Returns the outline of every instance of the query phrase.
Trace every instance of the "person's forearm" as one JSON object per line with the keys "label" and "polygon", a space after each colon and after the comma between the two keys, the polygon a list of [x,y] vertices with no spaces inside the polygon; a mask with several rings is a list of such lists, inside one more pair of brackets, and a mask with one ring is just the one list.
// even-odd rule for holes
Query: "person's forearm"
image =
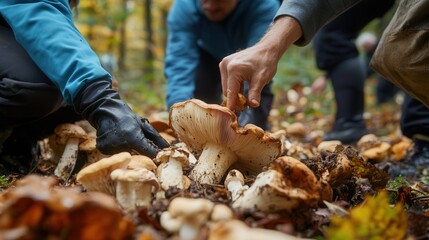
{"label": "person's forearm", "polygon": [[272,53],[276,60],[278,62],[286,50],[296,41],[301,37],[303,33],[301,27],[298,22],[293,18],[288,16],[284,16],[277,19],[269,30],[257,45],[262,45],[267,48],[270,53]]}
{"label": "person's forearm", "polygon": [[284,0],[276,15],[275,19],[277,19],[286,16],[290,16],[297,20],[302,28],[303,34],[299,40],[294,43],[297,45],[305,45],[310,42],[318,30],[330,21],[362,0]]}

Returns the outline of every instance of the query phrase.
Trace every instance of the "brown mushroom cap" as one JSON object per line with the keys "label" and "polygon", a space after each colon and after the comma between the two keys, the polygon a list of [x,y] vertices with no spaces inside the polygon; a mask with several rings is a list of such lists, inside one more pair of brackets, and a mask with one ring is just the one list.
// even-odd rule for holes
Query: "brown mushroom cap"
{"label": "brown mushroom cap", "polygon": [[159,183],[157,178],[155,174],[147,169],[142,168],[140,169],[115,169],[115,170],[111,172],[110,176],[113,181],[133,182],[146,183],[153,186],[156,189],[160,188],[159,187]]}
{"label": "brown mushroom cap", "polygon": [[89,191],[96,191],[106,193],[115,196],[115,189],[114,184],[110,177],[111,172],[116,169],[122,168],[126,168],[131,159],[130,153],[126,152],[120,152],[122,153],[115,154],[107,158],[104,158],[94,163],[89,165],[81,170],[76,176],[76,180],[80,183]]}
{"label": "brown mushroom cap", "polygon": [[267,134],[261,129],[251,125],[244,128],[240,128],[237,121],[237,116],[228,108],[215,104],[209,104],[197,99],[192,99],[184,102],[174,104],[170,110],[170,123],[178,138],[196,151],[202,151],[207,143],[215,144],[227,148],[235,154],[241,170],[247,171],[251,174],[256,174],[260,172],[264,166],[266,166],[280,155],[281,145],[279,139],[274,138]]}
{"label": "brown mushroom cap", "polygon": [[57,126],[54,131],[57,136],[58,136],[57,141],[62,144],[66,144],[68,138],[72,137],[75,138],[85,139],[87,138],[87,134],[83,128],[75,124],[68,123],[64,123]]}
{"label": "brown mushroom cap", "polygon": [[132,154],[131,159],[127,166],[128,169],[136,169],[143,168],[147,169],[151,171],[155,171],[157,167],[156,165],[151,158],[144,155],[133,155]]}

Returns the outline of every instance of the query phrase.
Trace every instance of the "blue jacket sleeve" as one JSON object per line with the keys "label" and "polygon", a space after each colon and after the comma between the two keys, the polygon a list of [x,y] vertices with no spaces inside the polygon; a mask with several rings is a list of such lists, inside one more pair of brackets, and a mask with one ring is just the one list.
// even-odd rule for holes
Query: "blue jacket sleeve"
{"label": "blue jacket sleeve", "polygon": [[309,43],[320,28],[339,15],[362,0],[284,0],[280,8],[277,13],[275,18],[282,16],[290,16],[296,19],[300,24],[303,31],[303,36],[294,44],[299,45],[305,45]]}
{"label": "blue jacket sleeve", "polygon": [[36,1],[0,0],[0,13],[13,30],[16,39],[22,46],[37,65],[60,90],[66,102],[72,104],[75,97],[82,87],[88,82],[104,79],[111,80],[110,74],[103,69],[96,54],[90,47],[81,35],[75,26],[73,20],[73,16],[67,0],[58,0],[54,1],[44,0]]}
{"label": "blue jacket sleeve", "polygon": [[187,100],[193,97],[195,86],[194,79],[194,75],[199,59],[199,53],[197,45],[196,21],[191,10],[191,8],[180,0],[176,0],[169,13],[168,20],[168,37],[164,70],[165,75],[167,79],[167,92],[166,97],[168,109],[175,103]]}

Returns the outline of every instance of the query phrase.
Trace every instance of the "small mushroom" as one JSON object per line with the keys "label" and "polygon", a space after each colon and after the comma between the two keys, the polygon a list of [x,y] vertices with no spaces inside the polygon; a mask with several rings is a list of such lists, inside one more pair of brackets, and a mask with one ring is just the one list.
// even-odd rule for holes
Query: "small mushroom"
{"label": "small mushroom", "polygon": [[[206,222],[209,218],[211,212],[215,204],[209,200],[200,198],[196,199],[187,198],[181,197],[177,197],[172,200],[168,208],[168,214],[162,218],[160,223],[164,228],[177,231],[180,239],[185,240],[191,240],[196,239],[200,231],[200,229]],[[177,229],[177,225],[181,226]]]}
{"label": "small mushroom", "polygon": [[234,201],[242,194],[242,192],[248,188],[248,186],[244,185],[244,177],[242,173],[236,169],[231,169],[233,170],[230,170],[225,179],[224,184],[227,189],[231,192],[231,200]]}
{"label": "small mushroom", "polygon": [[296,138],[304,138],[306,134],[306,130],[304,124],[300,122],[295,122],[288,126],[287,127],[286,129],[287,135]]}
{"label": "small mushroom", "polygon": [[291,157],[286,156],[282,156],[269,165],[269,169],[259,174],[252,185],[233,204],[234,208],[252,209],[255,208],[264,212],[272,212],[281,210],[290,211],[299,207],[315,207],[320,199],[321,186],[313,172],[304,164],[300,161]]}
{"label": "small mushroom", "polygon": [[392,142],[391,145],[391,151],[393,160],[397,160],[398,161],[402,159],[411,148],[413,144],[413,143],[409,138],[402,136]]}
{"label": "small mushroom", "polygon": [[213,208],[213,209],[210,216],[210,221],[211,223],[223,221],[230,220],[234,218],[234,213],[231,209],[231,208],[224,204],[216,204]]}
{"label": "small mushroom", "polygon": [[160,163],[157,170],[157,174],[161,184],[162,189],[167,190],[171,187],[178,187],[179,189],[183,189],[183,168],[189,165],[188,157],[188,153],[185,151],[174,147],[170,147],[159,151],[155,159],[156,161]]}
{"label": "small mushroom", "polygon": [[359,140],[357,145],[359,149],[362,153],[362,157],[367,160],[375,162],[380,162],[386,159],[388,156],[390,152],[391,145],[388,143],[383,141],[373,134],[368,134],[366,135],[365,135]]}
{"label": "small mushroom", "polygon": [[107,158],[104,158],[92,164],[91,164],[79,171],[76,177],[77,182],[81,183],[88,191],[95,191],[105,193],[110,195],[115,196],[115,187],[113,182],[110,177],[111,172],[117,169],[125,169],[131,160],[131,155],[127,152],[120,152],[122,153],[115,154]]}
{"label": "small mushroom", "polygon": [[237,240],[241,239],[252,240],[259,240],[263,239],[276,240],[301,240],[304,238],[300,238],[283,233],[279,231],[267,229],[259,228],[252,228],[248,226],[243,222],[238,220],[231,220],[227,221],[223,221],[213,225],[210,229],[208,240]]}
{"label": "small mushroom", "polygon": [[115,184],[116,194],[116,198],[121,207],[126,210],[135,210],[136,207],[141,207],[150,205],[152,198],[152,192],[153,188],[158,189],[159,185],[158,180],[153,172],[143,168],[139,169],[116,169],[111,172],[110,176]]}
{"label": "small mushroom", "polygon": [[279,139],[274,138],[269,134],[267,134],[261,129],[252,124],[247,124],[244,128],[240,128],[237,121],[237,116],[229,109],[216,104],[207,104],[200,100],[196,99],[192,99],[184,102],[174,104],[170,109],[170,123],[178,138],[192,149],[201,153],[201,154],[189,177],[197,182],[210,184],[219,183],[229,168],[234,164],[236,168],[242,171],[246,174],[257,174],[267,165],[280,155],[281,147],[281,143]]}
{"label": "small mushroom", "polygon": [[336,147],[339,145],[341,145],[341,141],[336,140],[333,140],[329,141],[323,141],[317,145],[317,151],[321,153],[331,153],[335,152]]}
{"label": "small mushroom", "polygon": [[61,124],[56,127],[54,131],[57,136],[57,139],[60,143],[65,145],[64,151],[61,157],[55,170],[54,169],[54,174],[63,180],[68,180],[76,164],[78,152],[78,148],[80,141],[87,138],[87,134],[82,128],[75,124],[65,123],[66,124]]}

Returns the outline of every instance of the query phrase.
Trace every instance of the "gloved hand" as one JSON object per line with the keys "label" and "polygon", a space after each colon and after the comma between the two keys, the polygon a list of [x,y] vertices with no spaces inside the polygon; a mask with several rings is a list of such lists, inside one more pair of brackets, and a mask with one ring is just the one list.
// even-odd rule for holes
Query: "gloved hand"
{"label": "gloved hand", "polygon": [[84,87],[75,98],[75,110],[91,123],[97,131],[97,147],[103,154],[113,154],[124,151],[146,155],[152,158],[156,156],[158,150],[169,146],[168,142],[160,136],[158,132],[151,126],[147,119],[142,118],[134,113],[132,111],[125,102],[121,100],[119,95],[116,91],[112,89],[110,81],[103,80],[91,83]]}

